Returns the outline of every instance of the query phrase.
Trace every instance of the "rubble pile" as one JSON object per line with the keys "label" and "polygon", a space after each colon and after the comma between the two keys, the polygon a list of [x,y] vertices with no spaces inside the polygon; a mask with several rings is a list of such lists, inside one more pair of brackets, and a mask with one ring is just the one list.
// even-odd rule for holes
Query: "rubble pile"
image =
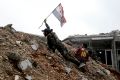
{"label": "rubble pile", "polygon": [[[65,60],[60,54],[60,53],[56,51],[55,53],[51,52],[47,47],[45,38],[41,36],[38,36],[21,32],[17,32],[13,27],[12,29],[12,24],[9,24],[3,27],[0,27],[0,80],[120,80],[119,78],[120,74],[118,72],[108,69],[108,68],[101,65],[100,62],[97,62],[91,59],[87,62],[85,68],[85,72],[83,72],[74,64],[70,62]],[[72,55],[74,55],[74,49],[73,47],[66,44],[67,47]]]}

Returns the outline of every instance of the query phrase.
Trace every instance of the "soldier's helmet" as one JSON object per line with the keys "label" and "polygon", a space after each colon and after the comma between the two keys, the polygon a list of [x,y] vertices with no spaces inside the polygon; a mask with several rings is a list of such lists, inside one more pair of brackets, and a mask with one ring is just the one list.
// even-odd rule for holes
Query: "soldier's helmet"
{"label": "soldier's helmet", "polygon": [[53,31],[53,29],[49,29],[47,28],[43,30],[42,31],[45,36],[46,36]]}

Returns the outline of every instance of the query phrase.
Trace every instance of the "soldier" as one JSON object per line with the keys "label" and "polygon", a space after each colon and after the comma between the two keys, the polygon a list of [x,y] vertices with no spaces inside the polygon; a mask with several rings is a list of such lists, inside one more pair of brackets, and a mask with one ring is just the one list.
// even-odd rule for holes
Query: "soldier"
{"label": "soldier", "polygon": [[89,53],[87,49],[87,43],[86,45],[85,43],[81,45],[76,51],[75,57],[80,61],[81,65],[80,64],[79,68],[85,66],[85,63],[88,61],[89,57]]}
{"label": "soldier", "polygon": [[56,48],[58,50],[63,57],[67,60],[72,62],[78,66],[80,65],[80,62],[72,56],[70,55],[67,49],[64,45],[60,39],[59,41],[59,39],[55,33],[56,32],[53,32],[52,28],[51,30],[48,24],[47,25],[46,20],[44,20],[45,26],[46,24],[46,29],[42,30],[43,33],[46,38],[47,36],[47,43],[49,48],[54,52],[55,52]]}

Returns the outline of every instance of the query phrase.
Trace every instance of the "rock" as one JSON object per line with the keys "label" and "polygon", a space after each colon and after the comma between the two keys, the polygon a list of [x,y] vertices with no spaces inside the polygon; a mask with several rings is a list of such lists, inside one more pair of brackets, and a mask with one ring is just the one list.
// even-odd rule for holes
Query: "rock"
{"label": "rock", "polygon": [[20,44],[22,42],[20,41],[16,41],[17,44]]}
{"label": "rock", "polygon": [[31,46],[33,50],[37,50],[38,49],[38,45],[33,44],[32,46],[31,44]]}
{"label": "rock", "polygon": [[16,41],[16,44],[19,46],[21,46],[21,41]]}
{"label": "rock", "polygon": [[9,60],[16,62],[19,62],[21,59],[20,55],[15,54],[17,53],[8,52],[7,56]]}
{"label": "rock", "polygon": [[26,75],[25,79],[28,80],[32,80],[32,77],[28,75]]}
{"label": "rock", "polygon": [[110,75],[110,71],[106,69],[102,69],[104,70],[102,71],[108,75]]}
{"label": "rock", "polygon": [[46,57],[50,60],[53,58],[51,57]]}
{"label": "rock", "polygon": [[5,41],[5,38],[0,38],[0,43],[1,43]]}
{"label": "rock", "polygon": [[9,25],[4,26],[4,28],[13,33],[17,31],[12,27],[12,24],[7,24]]}
{"label": "rock", "polygon": [[105,76],[106,75],[103,71],[99,70],[97,70],[97,73],[102,76]]}
{"label": "rock", "polygon": [[5,28],[11,28],[12,26],[12,24],[7,24],[7,25],[3,27]]}
{"label": "rock", "polygon": [[65,67],[66,72],[69,74],[71,70],[71,68]]}
{"label": "rock", "polygon": [[29,68],[32,68],[32,64],[27,58],[26,60],[20,61],[18,64],[18,68],[23,71]]}
{"label": "rock", "polygon": [[32,44],[31,46],[33,50],[37,50],[39,48],[39,44],[34,40],[29,42]]}
{"label": "rock", "polygon": [[15,79],[13,80],[19,80],[19,75],[15,75]]}
{"label": "rock", "polygon": [[82,76],[82,80],[89,80],[87,78],[83,77]]}

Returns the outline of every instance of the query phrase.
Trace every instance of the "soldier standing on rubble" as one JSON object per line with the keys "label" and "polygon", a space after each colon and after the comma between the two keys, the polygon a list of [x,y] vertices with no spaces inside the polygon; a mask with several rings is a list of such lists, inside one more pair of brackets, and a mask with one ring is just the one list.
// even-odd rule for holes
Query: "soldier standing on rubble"
{"label": "soldier standing on rubble", "polygon": [[79,68],[85,66],[86,63],[89,59],[89,53],[87,49],[87,44],[84,43],[80,45],[80,46],[76,51],[75,57],[81,62],[81,66],[80,64]]}
{"label": "soldier standing on rubble", "polygon": [[56,49],[58,50],[63,57],[67,60],[72,62],[78,66],[80,65],[80,62],[72,56],[70,55],[67,49],[61,41],[60,39],[59,41],[59,39],[55,33],[54,33],[52,28],[51,30],[49,26],[46,22],[46,18],[44,21],[44,22],[46,26],[46,29],[42,30],[43,33],[46,38],[47,36],[47,42],[49,49],[51,49],[54,53]]}

